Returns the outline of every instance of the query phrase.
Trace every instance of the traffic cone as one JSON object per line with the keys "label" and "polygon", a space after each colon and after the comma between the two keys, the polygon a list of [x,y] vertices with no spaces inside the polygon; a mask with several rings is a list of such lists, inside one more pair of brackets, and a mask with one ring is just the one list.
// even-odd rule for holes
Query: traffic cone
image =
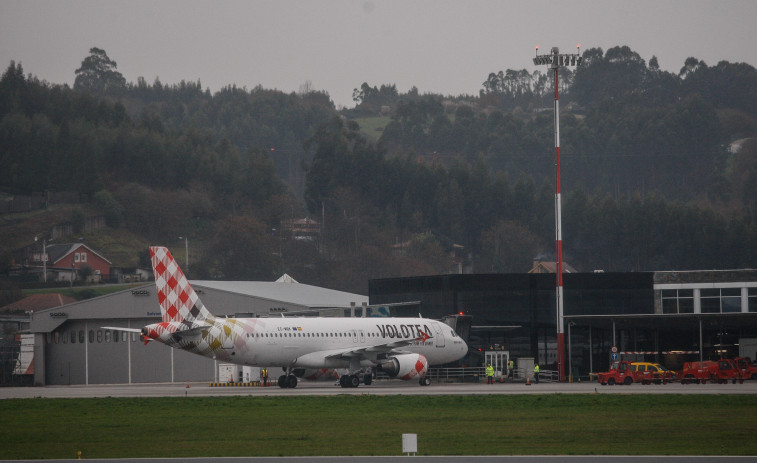
{"label": "traffic cone", "polygon": [[530,378],[531,377],[527,377],[526,385],[529,386],[531,385]]}

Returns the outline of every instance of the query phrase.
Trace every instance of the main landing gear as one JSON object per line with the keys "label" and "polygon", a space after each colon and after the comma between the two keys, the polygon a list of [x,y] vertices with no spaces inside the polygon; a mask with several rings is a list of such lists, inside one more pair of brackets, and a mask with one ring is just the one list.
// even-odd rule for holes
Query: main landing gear
{"label": "main landing gear", "polygon": [[427,386],[431,384],[431,379],[428,377],[425,376],[419,379],[419,384],[422,386]]}
{"label": "main landing gear", "polygon": [[371,373],[366,373],[364,374],[353,374],[343,375],[339,377],[339,385],[343,388],[354,388],[358,387],[361,382],[367,386],[372,383],[372,377]]}
{"label": "main landing gear", "polygon": [[294,388],[297,386],[298,380],[296,376],[292,374],[285,375],[281,375],[278,380],[278,384],[280,388]]}

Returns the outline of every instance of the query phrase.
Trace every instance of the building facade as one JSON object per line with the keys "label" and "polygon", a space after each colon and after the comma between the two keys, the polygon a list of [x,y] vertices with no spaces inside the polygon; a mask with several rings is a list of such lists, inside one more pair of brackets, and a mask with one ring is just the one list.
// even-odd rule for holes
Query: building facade
{"label": "building facade", "polygon": [[[755,358],[757,353],[744,349],[757,334],[757,270],[738,270],[734,271],[604,273],[564,273],[564,304],[567,362],[573,376],[581,377],[608,368],[612,347],[616,347],[625,359],[659,361],[670,368],[679,368],[684,361],[743,355]],[[555,274],[494,274],[448,275],[374,280],[369,282],[370,305],[405,302],[410,304],[391,308],[393,316],[420,313],[425,317],[438,318],[450,314],[463,314],[473,317],[469,343],[471,354],[465,361],[471,365],[481,364],[485,351],[506,350],[513,357],[532,357],[543,366],[556,368],[556,327]]]}

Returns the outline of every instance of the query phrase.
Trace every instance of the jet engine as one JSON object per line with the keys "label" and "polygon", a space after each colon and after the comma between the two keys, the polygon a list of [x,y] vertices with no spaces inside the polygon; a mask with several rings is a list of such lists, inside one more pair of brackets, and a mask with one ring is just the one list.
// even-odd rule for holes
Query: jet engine
{"label": "jet engine", "polygon": [[390,357],[380,363],[377,368],[393,378],[398,378],[404,380],[418,379],[424,376],[428,368],[428,360],[421,354],[403,354]]}

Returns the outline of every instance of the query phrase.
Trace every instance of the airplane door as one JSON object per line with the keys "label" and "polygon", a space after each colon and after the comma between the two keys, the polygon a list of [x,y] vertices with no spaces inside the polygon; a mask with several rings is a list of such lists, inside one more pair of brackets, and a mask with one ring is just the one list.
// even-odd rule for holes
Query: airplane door
{"label": "airplane door", "polygon": [[365,334],[363,330],[358,330],[359,338],[360,343],[364,343],[365,341]]}
{"label": "airplane door", "polygon": [[352,330],[351,332],[351,336],[353,340],[354,343],[357,343],[358,341],[358,335],[356,330]]}
{"label": "airplane door", "polygon": [[434,323],[433,326],[436,335],[435,344],[437,348],[441,348],[445,347],[445,338],[443,330],[443,327],[445,327],[448,325],[439,326],[442,325],[438,323]]}

